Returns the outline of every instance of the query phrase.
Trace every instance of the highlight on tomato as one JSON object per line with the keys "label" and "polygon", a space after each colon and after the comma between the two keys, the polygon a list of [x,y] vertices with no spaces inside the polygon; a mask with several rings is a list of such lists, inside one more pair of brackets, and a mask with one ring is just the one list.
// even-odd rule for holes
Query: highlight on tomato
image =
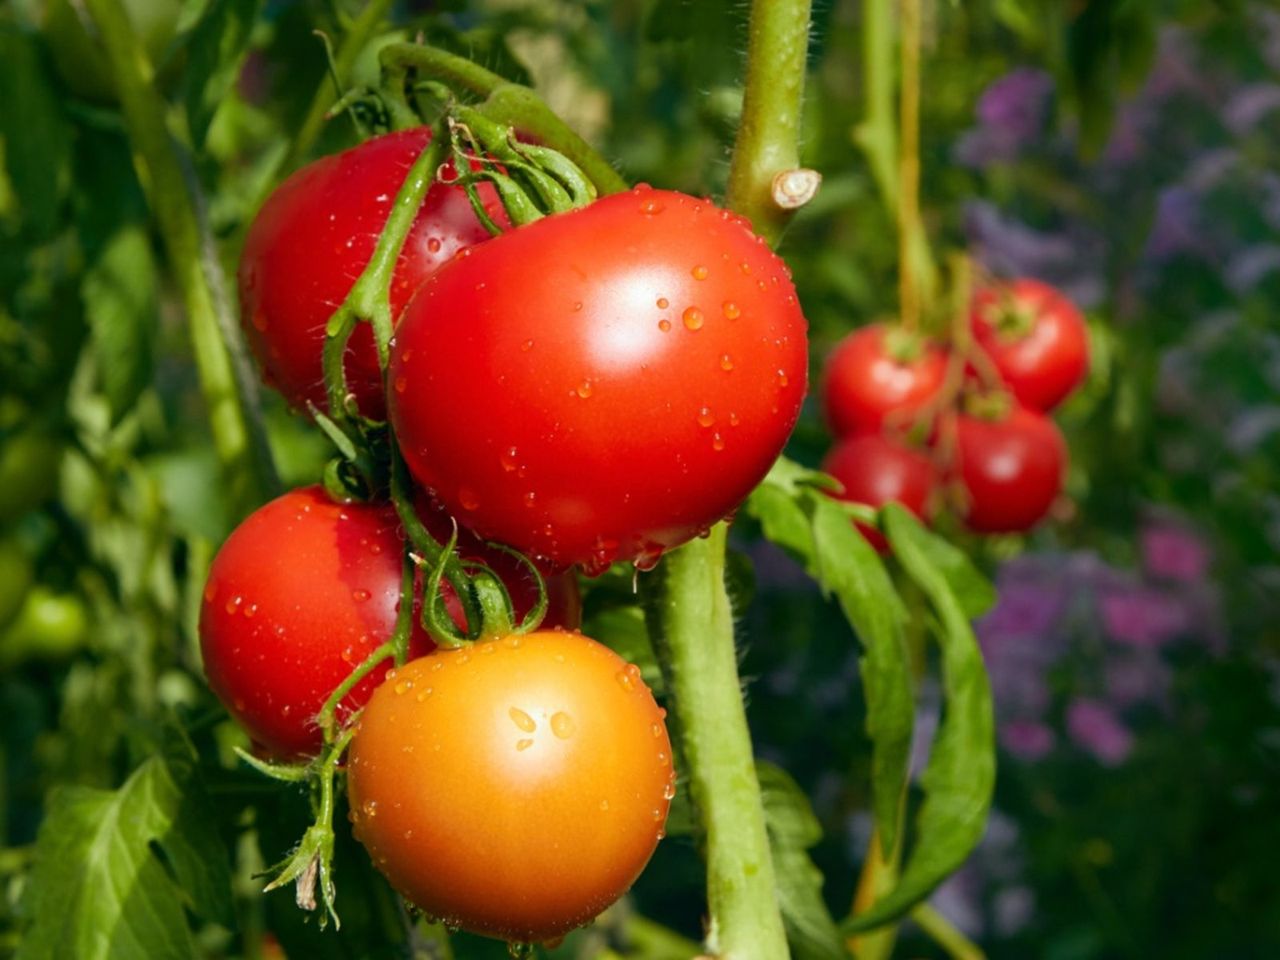
{"label": "highlight on tomato", "polygon": [[[431,128],[419,127],[374,137],[344,152],[320,158],[294,173],[266,200],[247,233],[238,274],[242,324],[267,382],[278,389],[293,406],[302,407],[309,401],[324,409],[327,405],[321,362],[326,324],[368,264],[406,173],[431,140]],[[394,320],[426,277],[461,250],[491,238],[460,186],[437,182],[430,187],[398,258],[389,293]],[[348,343],[345,361],[346,382],[364,415],[379,420],[386,414],[383,385],[370,324],[359,324]],[[476,187],[489,217],[502,226],[509,222],[492,186],[483,182]]]}
{"label": "highlight on tomato", "polygon": [[515,942],[550,941],[591,920],[630,888],[660,841],[675,786],[671,747],[661,711],[636,668],[604,646],[575,632],[543,631],[485,641],[457,650],[438,650],[390,674],[363,711],[349,753],[348,786],[354,832],[393,887],[423,911],[451,926]]}
{"label": "highlight on tomato", "polygon": [[936,402],[944,386],[948,363],[946,352],[928,339],[899,327],[873,324],[855,330],[840,341],[827,357],[821,385],[822,408],[829,428],[835,437],[878,433],[887,428],[905,431],[912,425],[913,418]]}
{"label": "highlight on tomato", "polygon": [[697,197],[642,187],[542,219],[466,250],[428,279],[406,310],[397,331],[388,375],[390,416],[411,473],[462,523],[488,539],[509,544],[554,566],[577,564],[596,574],[616,560],[651,567],[663,552],[699,535],[736,508],[777,458],[798,417],[807,382],[806,324],[785,265],[739,218]]}
{"label": "highlight on tomato", "polygon": [[962,520],[971,530],[981,533],[1026,532],[1046,516],[1061,491],[1068,460],[1066,443],[1054,422],[1039,412],[1015,406],[1002,414],[989,418],[963,413],[954,416],[955,457],[954,470],[963,490]]}

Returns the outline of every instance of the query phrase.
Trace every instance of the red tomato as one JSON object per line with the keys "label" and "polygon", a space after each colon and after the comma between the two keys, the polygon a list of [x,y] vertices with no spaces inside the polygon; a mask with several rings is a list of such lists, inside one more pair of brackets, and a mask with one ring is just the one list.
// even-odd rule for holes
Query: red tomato
{"label": "red tomato", "polygon": [[807,377],[806,325],[785,266],[740,219],[706,201],[642,186],[569,213],[551,216],[467,251],[429,279],[406,311],[396,336],[389,375],[391,417],[410,470],[456,517],[486,538],[514,545],[555,565],[578,563],[595,573],[617,559],[651,566],[663,551],[687,541],[731,512],[761,479],[780,452],[799,414]]}
{"label": "red tomato", "polygon": [[1009,389],[1023,406],[1046,412],[1054,408],[1082,382],[1088,370],[1088,348],[1087,329],[1080,311],[1059,291],[1049,285],[1033,279],[1019,279],[1010,283],[982,288],[975,294],[972,310],[972,325],[976,341],[987,353]]}
{"label": "red tomato", "polygon": [[[430,128],[423,127],[382,135],[337,155],[324,157],[295,172],[267,200],[248,231],[238,273],[242,320],[251,345],[269,383],[278,388],[292,405],[301,407],[309,400],[322,408],[327,408],[322,369],[325,324],[367,265],[405,175],[430,140]],[[424,279],[459,250],[489,239],[461,188],[437,183],[430,189],[399,256],[390,292],[392,312],[396,318]],[[370,324],[360,324],[349,341],[346,359],[347,380],[363,414],[377,419],[385,415],[384,391]],[[488,214],[501,225],[508,222],[491,184],[479,185]]]}
{"label": "red tomato", "polygon": [[547,631],[486,642],[458,651],[437,651],[398,670],[372,695],[349,751],[348,782],[354,832],[394,888],[428,914],[469,931],[521,942],[545,942],[589,921],[631,887],[658,843],[675,789],[670,744],[661,712],[637,669],[603,646],[576,633]]}
{"label": "red tomato", "polygon": [[974,531],[985,533],[1027,531],[1046,515],[1061,490],[1068,457],[1065,441],[1053,421],[1036,411],[1016,407],[1004,419],[988,420],[962,414],[956,416],[956,467],[969,501],[964,516],[965,524]]}
{"label": "red tomato", "polygon": [[[330,694],[393,631],[399,603],[403,542],[399,520],[390,504],[334,504],[318,486],[291,491],[254,512],[232,533],[214,559],[204,594],[199,627],[205,670],[211,687],[249,735],[277,757],[294,758],[315,754],[323,739],[313,720]],[[549,587],[560,608],[549,613],[547,624],[576,626],[581,617],[576,582]],[[536,586],[500,567],[519,618],[536,602]],[[387,671],[382,666],[356,686],[340,705],[340,719],[362,707]],[[411,637],[410,656],[420,656],[434,645],[417,624]],[[460,619],[460,606],[446,585],[446,602],[455,619]]]}
{"label": "red tomato", "polygon": [[910,426],[913,416],[936,398],[945,381],[948,362],[946,353],[936,345],[906,331],[872,323],[844,337],[827,358],[822,387],[822,402],[828,425],[835,437],[879,433],[887,426],[900,429]]}
{"label": "red tomato", "polygon": [[[923,520],[928,502],[937,483],[937,472],[931,460],[924,454],[882,435],[869,434],[847,438],[833,447],[822,464],[822,470],[841,482],[844,488],[837,498],[878,508],[890,502],[900,503]],[[863,523],[856,523],[857,527],[878,552],[887,552],[887,541],[879,531]]]}

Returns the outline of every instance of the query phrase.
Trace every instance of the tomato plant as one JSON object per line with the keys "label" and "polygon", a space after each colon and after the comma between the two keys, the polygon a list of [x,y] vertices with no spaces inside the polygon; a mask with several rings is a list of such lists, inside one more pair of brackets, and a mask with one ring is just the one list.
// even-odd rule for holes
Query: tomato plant
{"label": "tomato plant", "polygon": [[573,632],[546,631],[484,642],[461,650],[437,652],[401,667],[376,691],[362,715],[351,748],[348,775],[353,827],[379,868],[407,899],[447,924],[514,941],[542,941],[558,937],[591,919],[629,888],[661,839],[674,784],[671,747],[660,710],[637,670],[601,644]]}
{"label": "tomato plant", "polygon": [[1087,330],[1081,313],[1060,291],[1046,283],[1024,278],[1007,283],[985,286],[975,294],[972,311],[972,323],[975,340],[987,353],[1004,382],[1019,402],[1027,407],[1046,412],[1057,406],[1083,381],[1088,369],[1088,345]]}
{"label": "tomato plant", "polygon": [[913,416],[935,400],[943,387],[947,368],[947,356],[941,348],[919,336],[901,329],[872,324],[848,334],[827,357],[821,388],[822,405],[829,428],[837,436],[879,432],[886,427],[904,429],[910,426]]}
{"label": "tomato plant", "polygon": [[[280,390],[291,404],[301,407],[309,401],[324,409],[327,404],[321,362],[326,322],[367,265],[405,174],[430,140],[430,128],[420,127],[376,137],[339,154],[324,157],[297,171],[268,198],[248,231],[238,273],[242,322],[267,381]],[[429,191],[399,255],[390,290],[393,318],[397,316],[423,280],[460,250],[490,238],[460,187],[437,182]],[[364,415],[381,419],[385,410],[382,381],[369,325],[359,326],[348,343],[345,364],[348,385]],[[490,217],[500,224],[507,221],[491,185],[477,187]]]}
{"label": "tomato plant", "polygon": [[797,419],[807,380],[806,326],[785,266],[739,219],[706,200],[639,187],[572,212],[551,216],[468,250],[428,279],[401,319],[388,375],[391,419],[412,472],[459,520],[479,533],[560,564],[578,563],[596,573],[617,559],[652,567],[661,553],[701,533],[736,507],[775,460]]}
{"label": "tomato plant", "polygon": [[[878,508],[890,502],[899,502],[918,517],[924,518],[938,481],[937,470],[927,455],[881,433],[847,437],[829,451],[822,464],[822,470],[841,482],[843,489],[836,497]],[[881,533],[869,525],[859,522],[856,526],[878,551],[885,552],[889,547]]]}
{"label": "tomato plant", "polygon": [[955,472],[963,487],[965,503],[962,512],[965,523],[972,530],[983,533],[1018,532],[1031,528],[1046,515],[1061,490],[1067,463],[1066,445],[1056,425],[1046,416],[1025,408],[1016,407],[994,420],[965,414],[955,416]]}

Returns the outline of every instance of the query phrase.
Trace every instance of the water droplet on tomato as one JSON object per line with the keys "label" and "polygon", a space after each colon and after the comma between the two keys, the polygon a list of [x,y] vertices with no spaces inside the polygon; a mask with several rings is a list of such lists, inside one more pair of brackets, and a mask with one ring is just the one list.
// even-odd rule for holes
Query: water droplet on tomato
{"label": "water droplet on tomato", "polygon": [[400,680],[394,684],[394,692],[398,695],[402,695],[414,686],[411,680]]}
{"label": "water droplet on tomato", "polygon": [[509,708],[508,715],[518,728],[527,733],[533,733],[536,729],[536,723],[532,717],[526,712],[518,707],[513,706]]}
{"label": "water droplet on tomato", "polygon": [[590,380],[585,380],[585,378],[575,391],[578,397],[582,399],[586,399],[590,398],[593,392],[593,387]]}
{"label": "water droplet on tomato", "polygon": [[701,329],[704,323],[704,316],[701,310],[693,305],[685,309],[682,315],[682,319],[685,327],[692,332]]}
{"label": "water droplet on tomato", "polygon": [[517,751],[523,751],[532,746],[534,742],[532,739],[522,738],[517,741],[516,746]]}
{"label": "water droplet on tomato", "polygon": [[353,591],[352,594],[353,599],[358,602],[363,602],[368,601],[371,597],[371,593],[369,590],[361,588]]}
{"label": "water droplet on tomato", "polygon": [[574,312],[580,312],[583,308],[583,301],[574,301],[573,308]]}
{"label": "water droplet on tomato", "polygon": [[438,237],[430,237],[427,242],[427,248],[430,253],[438,253],[443,245]]}
{"label": "water droplet on tomato", "polygon": [[663,799],[670,800],[674,798],[676,793],[676,789],[674,783],[668,782],[665,786],[663,792]]}
{"label": "water droplet on tomato", "polygon": [[662,332],[669,332],[671,328],[671,323],[668,319],[664,318],[659,320],[658,327]]}
{"label": "water droplet on tomato", "polygon": [[508,648],[513,649],[518,649],[521,645],[521,638],[517,635],[513,635],[506,638],[505,643]]}
{"label": "water droplet on tomato", "polygon": [[209,582],[204,589],[203,596],[205,602],[212,602],[216,594],[216,590],[213,583]]}
{"label": "water droplet on tomato", "polygon": [[709,407],[703,406],[699,411],[696,418],[699,425],[705,427],[709,427],[713,425],[715,421],[711,411]]}
{"label": "water droplet on tomato", "polygon": [[599,809],[602,811],[609,811],[609,803],[607,799],[602,799],[599,805]]}
{"label": "water droplet on tomato", "polygon": [[665,209],[665,205],[656,199],[649,199],[641,202],[639,208],[639,212],[644,215],[653,216],[660,214]]}
{"label": "water droplet on tomato", "polygon": [[259,609],[257,604],[248,604],[244,610],[244,616],[247,618],[252,618],[255,616]]}
{"label": "water droplet on tomato", "polygon": [[634,679],[629,670],[623,669],[616,674],[616,679],[620,686],[628,692],[632,692],[635,688]]}
{"label": "water droplet on tomato", "polygon": [[560,739],[568,739],[572,737],[576,730],[576,724],[572,717],[564,712],[557,712],[552,715],[550,723],[553,734]]}
{"label": "water droplet on tomato", "polygon": [[653,808],[652,815],[654,822],[660,822],[664,819],[664,815],[661,809],[657,808]]}
{"label": "water droplet on tomato", "polygon": [[725,450],[725,442],[722,436],[718,431],[713,435],[712,446],[713,450],[719,452]]}
{"label": "water droplet on tomato", "polygon": [[657,308],[662,309],[667,309],[669,306],[669,302],[668,298],[664,297],[659,297],[656,301]]}
{"label": "water droplet on tomato", "polygon": [[780,387],[786,387],[789,383],[789,379],[785,371],[780,368],[777,372],[778,383]]}
{"label": "water droplet on tomato", "polygon": [[750,264],[746,261],[741,261],[740,266],[741,272],[745,275],[749,275],[751,272],[751,268]]}
{"label": "water droplet on tomato", "polygon": [[651,544],[642,548],[634,558],[633,563],[636,569],[646,573],[656,567],[664,552],[662,546]]}
{"label": "water droplet on tomato", "polygon": [[740,317],[741,313],[740,307],[734,301],[725,301],[722,305],[722,311],[724,316],[730,320],[734,320]]}
{"label": "water droplet on tomato", "polygon": [[377,812],[377,800],[366,800],[362,806],[362,811],[366,817],[371,818],[375,817]]}
{"label": "water droplet on tomato", "polygon": [[227,614],[235,614],[242,602],[243,598],[239,596],[234,596],[227,601],[224,608]]}
{"label": "water droplet on tomato", "polygon": [[730,426],[735,427],[739,425],[740,419],[737,413],[731,411],[728,418]]}
{"label": "water droplet on tomato", "polygon": [[426,701],[426,699],[430,697],[433,692],[433,687],[428,687],[418,693],[415,698],[418,703],[422,703]]}
{"label": "water droplet on tomato", "polygon": [[518,453],[516,446],[510,446],[500,457],[500,463],[505,472],[511,472],[515,471],[518,465],[517,457]]}
{"label": "water droplet on tomato", "polygon": [[696,265],[691,269],[691,274],[694,279],[701,281],[707,279],[709,271],[704,265]]}
{"label": "water droplet on tomato", "polygon": [[395,393],[402,394],[407,390],[408,383],[407,378],[403,375],[395,377],[394,386]]}
{"label": "water droplet on tomato", "polygon": [[656,722],[651,724],[650,730],[653,737],[656,738],[660,738],[663,731],[663,726]]}
{"label": "water droplet on tomato", "polygon": [[721,356],[720,363],[720,368],[726,372],[732,371],[734,367],[733,361],[730,355],[726,353]]}
{"label": "water droplet on tomato", "polygon": [[474,491],[466,487],[461,487],[458,493],[459,501],[461,505],[465,510],[472,511],[476,510],[480,504],[479,498]]}
{"label": "water droplet on tomato", "polygon": [[536,492],[530,491],[525,493],[522,499],[523,504],[527,508],[532,508],[536,502]]}

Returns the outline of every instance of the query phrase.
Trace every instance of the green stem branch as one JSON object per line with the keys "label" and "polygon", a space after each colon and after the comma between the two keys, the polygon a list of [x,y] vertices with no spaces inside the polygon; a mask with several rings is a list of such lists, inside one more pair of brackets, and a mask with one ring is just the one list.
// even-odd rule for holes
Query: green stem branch
{"label": "green stem branch", "polygon": [[727,199],[728,206],[751,219],[755,230],[775,245],[794,211],[782,208],[774,198],[774,177],[799,167],[799,138],[810,21],[810,0],[755,0],[752,5],[749,26],[746,76],[742,115],[730,166]]}
{"label": "green stem branch", "polygon": [[710,953],[726,960],[775,960],[789,956],[779,908],[763,808],[738,677],[731,608],[723,580],[727,525],[721,522],[706,539],[697,539],[672,552],[646,581],[651,632],[671,699],[673,718],[686,760],[691,796],[704,835],[710,920],[707,944]]}
{"label": "green stem branch", "polygon": [[918,906],[911,912],[911,917],[931,939],[941,947],[952,960],[986,960],[985,953],[933,907],[926,903]]}
{"label": "green stem branch", "polygon": [[232,506],[240,513],[256,506],[274,492],[278,485],[256,401],[256,381],[238,375],[224,338],[228,329],[235,333],[234,323],[219,321],[220,266],[206,249],[199,216],[199,202],[186,175],[182,150],[165,123],[166,105],[154,86],[154,72],[119,0],[85,0],[102,38],[120,97],[136,170],[148,203],[154,213],[187,314],[201,390],[208,407],[214,446],[230,485]]}

